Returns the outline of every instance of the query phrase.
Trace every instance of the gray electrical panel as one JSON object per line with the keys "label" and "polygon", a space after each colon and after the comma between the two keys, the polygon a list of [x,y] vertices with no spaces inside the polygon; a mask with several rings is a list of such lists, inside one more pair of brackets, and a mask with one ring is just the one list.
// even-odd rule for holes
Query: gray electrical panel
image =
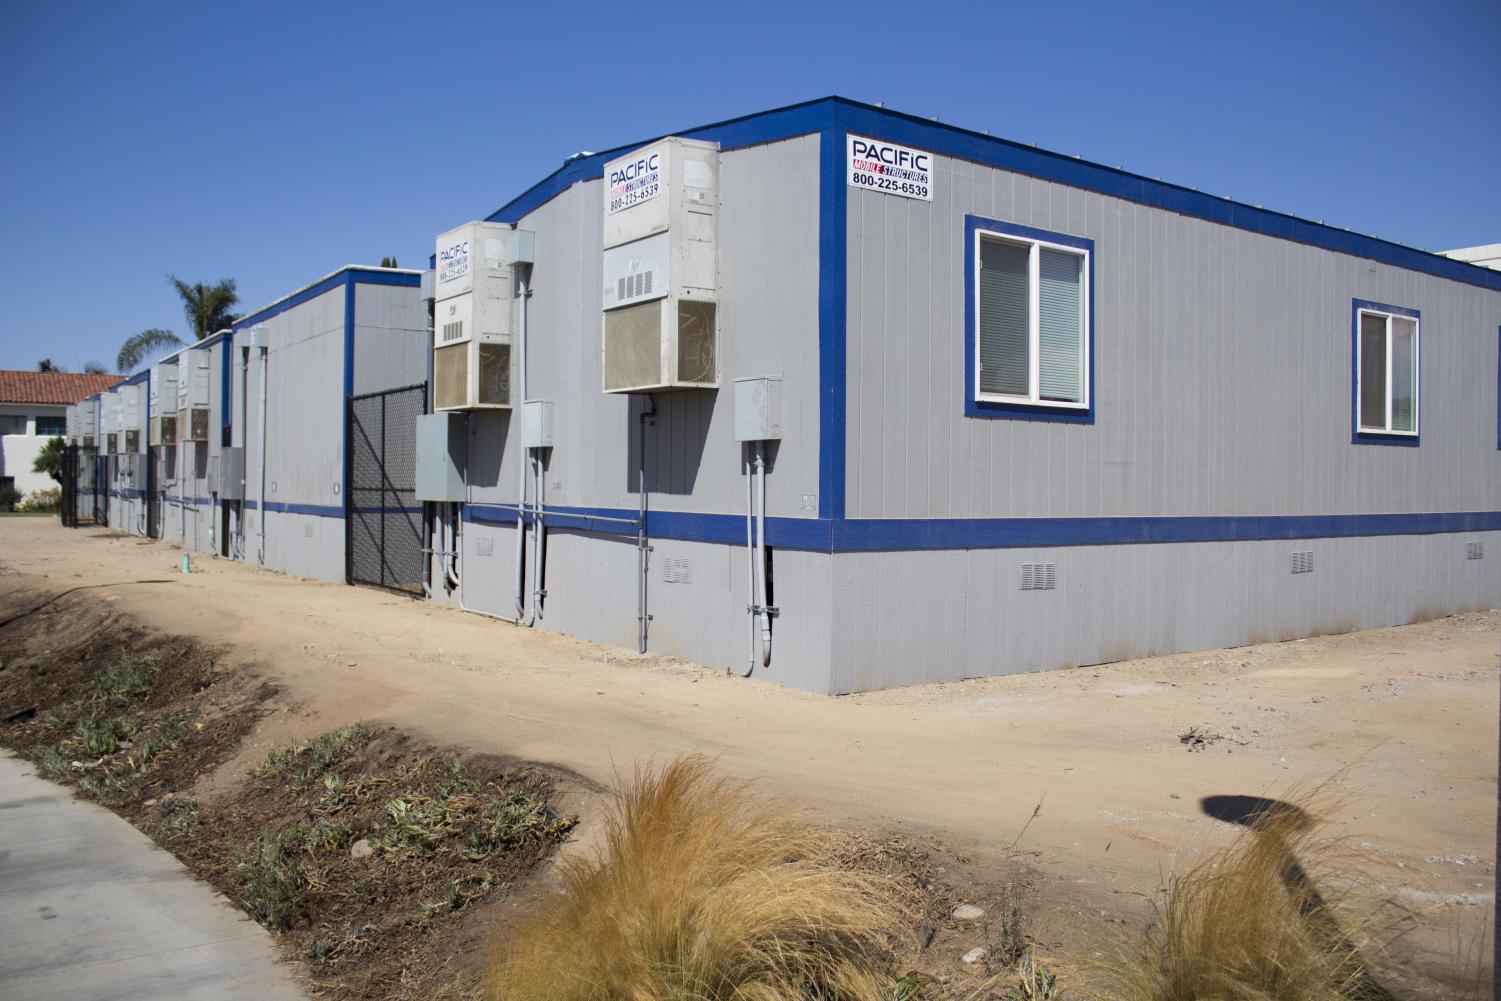
{"label": "gray electrical panel", "polygon": [[780,439],[783,434],[782,403],[782,379],[778,375],[764,377],[742,378],[734,380],[734,403],[733,422],[735,439],[739,441],[759,441]]}
{"label": "gray electrical panel", "polygon": [[527,448],[551,448],[553,444],[553,402],[546,400],[532,400],[523,402],[522,413],[522,430],[523,446]]}
{"label": "gray electrical panel", "polygon": [[222,447],[218,455],[210,457],[208,476],[210,492],[217,495],[222,500],[243,500],[244,462],[244,450],[240,447]]}
{"label": "gray electrical panel", "polygon": [[462,503],[466,498],[465,480],[466,418],[463,412],[420,414],[416,419],[416,499],[423,501]]}

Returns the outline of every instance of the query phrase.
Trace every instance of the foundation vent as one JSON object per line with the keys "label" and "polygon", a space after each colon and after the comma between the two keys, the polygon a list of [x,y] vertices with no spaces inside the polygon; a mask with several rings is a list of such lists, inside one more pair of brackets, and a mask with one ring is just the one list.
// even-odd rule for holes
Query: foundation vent
{"label": "foundation vent", "polygon": [[1479,560],[1484,558],[1483,547],[1483,543],[1479,541],[1474,541],[1466,543],[1466,560]]}
{"label": "foundation vent", "polygon": [[667,583],[691,583],[691,575],[689,559],[685,557],[662,557],[662,580]]}
{"label": "foundation vent", "polygon": [[1314,569],[1312,551],[1293,552],[1290,557],[1290,573],[1295,574],[1311,573]]}
{"label": "foundation vent", "polygon": [[1056,563],[1030,563],[1021,565],[1021,573],[1020,590],[1025,591],[1054,590],[1056,586]]}

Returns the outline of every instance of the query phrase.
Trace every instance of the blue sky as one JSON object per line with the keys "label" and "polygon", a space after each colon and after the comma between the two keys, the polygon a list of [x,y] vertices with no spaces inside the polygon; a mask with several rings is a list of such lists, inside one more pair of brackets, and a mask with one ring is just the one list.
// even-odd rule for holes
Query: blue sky
{"label": "blue sky", "polygon": [[90,358],[111,364],[122,339],[147,327],[185,328],[167,273],[193,281],[235,277],[246,308],[265,303],[348,262],[424,264],[436,232],[490,212],[581,149],[596,149],[833,93],[961,125],[1432,250],[1501,241],[1501,57],[1501,3],[1485,2],[1212,5],[859,3],[657,4],[328,4],[302,3],[8,3],[0,12],[0,368],[30,368],[44,356],[75,370]]}

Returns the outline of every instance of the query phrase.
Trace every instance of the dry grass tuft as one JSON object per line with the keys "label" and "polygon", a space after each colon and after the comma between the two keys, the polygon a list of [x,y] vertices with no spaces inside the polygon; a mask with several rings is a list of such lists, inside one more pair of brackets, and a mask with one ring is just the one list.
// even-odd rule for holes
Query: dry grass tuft
{"label": "dry grass tuft", "polygon": [[492,978],[489,996],[496,1001],[813,1001],[889,1001],[897,992],[884,959],[912,922],[911,903],[890,878],[839,866],[840,841],[835,835],[808,827],[787,811],[768,805],[744,784],[715,777],[706,758],[690,755],[659,768],[640,769],[624,786],[606,820],[605,840],[596,857],[572,856],[563,862],[566,892],[515,933]]}
{"label": "dry grass tuft", "polygon": [[[1109,971],[1119,990],[1110,996],[1127,1001],[1387,1001],[1391,995],[1375,981],[1369,955],[1373,923],[1339,886],[1348,886],[1337,846],[1314,838],[1316,823],[1303,808],[1277,804],[1246,821],[1247,828],[1226,850],[1169,881],[1166,898],[1140,946]],[[1315,883],[1311,870],[1325,878],[1322,886]]]}

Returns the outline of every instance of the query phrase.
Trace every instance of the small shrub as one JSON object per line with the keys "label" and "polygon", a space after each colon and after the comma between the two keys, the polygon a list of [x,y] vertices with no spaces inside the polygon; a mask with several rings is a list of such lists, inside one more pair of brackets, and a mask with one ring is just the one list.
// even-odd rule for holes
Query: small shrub
{"label": "small shrub", "polygon": [[173,797],[162,802],[156,810],[156,820],[164,830],[175,833],[185,831],[195,825],[199,818],[199,807],[194,801]]}
{"label": "small shrub", "polygon": [[493,1001],[582,1001],[602,998],[785,1001],[838,998],[842,1001],[889,1001],[899,988],[885,968],[891,944],[910,929],[912,904],[888,878],[839,866],[839,840],[759,801],[746,786],[713,778],[707,759],[689,756],[657,770],[640,771],[624,786],[607,818],[603,847],[595,858],[575,857],[563,861],[565,892],[516,931],[489,987]]}
{"label": "small shrub", "polygon": [[464,847],[463,854],[470,859],[479,860],[499,849],[513,849],[532,840],[550,838],[565,832],[572,827],[572,821],[557,818],[543,802],[516,788],[511,788],[484,801],[480,824],[471,834]]}
{"label": "small shrub", "polygon": [[67,775],[70,771],[70,760],[57,746],[44,746],[34,751],[33,756],[42,774],[47,776],[58,777]]}
{"label": "small shrub", "polygon": [[1165,900],[1140,945],[1109,970],[1118,985],[1120,1001],[1266,1001],[1374,1001],[1391,997],[1376,983],[1356,937],[1370,926],[1346,911],[1346,895],[1315,886],[1307,867],[1326,871],[1332,862],[1330,846],[1313,840],[1314,824],[1303,809],[1282,804],[1261,811],[1229,848],[1170,880]]}
{"label": "small shrub", "polygon": [[96,696],[108,702],[122,705],[147,694],[156,671],[155,665],[144,658],[124,657],[116,660],[95,676],[92,683]]}
{"label": "small shrub", "polygon": [[30,513],[50,513],[55,512],[59,509],[61,501],[61,488],[48,488],[33,491],[22,500],[14,505],[14,509],[19,512]]}
{"label": "small shrub", "polygon": [[292,825],[277,831],[262,830],[251,844],[238,868],[244,888],[243,906],[251,915],[270,928],[286,928],[306,885],[305,869],[296,851],[307,842],[306,832],[298,825]]}
{"label": "small shrub", "polygon": [[149,734],[126,759],[133,771],[144,772],[154,767],[160,757],[178,746],[185,731],[185,721],[183,717],[175,715],[169,715],[157,722]]}
{"label": "small shrub", "polygon": [[102,756],[113,754],[118,750],[120,740],[127,738],[135,731],[134,725],[122,720],[94,715],[79,719],[75,725],[76,740],[86,750],[93,755]]}
{"label": "small shrub", "polygon": [[261,777],[286,779],[299,787],[307,785],[368,741],[371,735],[360,724],[352,724],[317,737],[311,744],[303,745],[294,739],[285,749],[274,749],[268,753],[265,763],[254,772]]}

